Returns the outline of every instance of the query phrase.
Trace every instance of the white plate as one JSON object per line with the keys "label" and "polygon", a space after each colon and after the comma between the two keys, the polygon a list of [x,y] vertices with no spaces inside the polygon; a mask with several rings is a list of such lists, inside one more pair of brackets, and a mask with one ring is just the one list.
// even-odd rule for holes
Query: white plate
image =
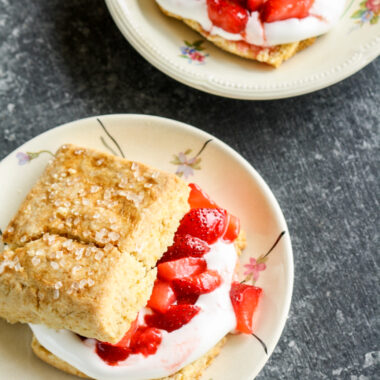
{"label": "white plate", "polygon": [[[319,38],[315,44],[301,52],[277,69],[272,69],[266,65],[243,59],[223,51],[208,42],[204,42],[202,54],[207,54],[202,64],[198,64],[190,59],[185,59],[180,56],[184,41],[194,42],[203,38],[182,23],[165,16],[160,12],[154,0],[106,0],[110,12],[120,30],[126,38],[143,57],[160,70],[178,81],[203,91],[226,97],[255,100],[284,98],[316,91],[338,82],[355,73],[376,58],[380,53],[380,21],[374,23],[376,15],[367,9],[362,0],[347,0],[347,8],[339,24],[329,33]],[[368,0],[372,3],[376,0]]]}
{"label": "white plate", "polygon": [[[256,318],[256,333],[268,346],[269,355],[265,354],[260,344],[251,336],[231,336],[220,355],[201,379],[236,380],[252,380],[265,364],[277,343],[285,324],[290,304],[293,284],[293,260],[290,240],[285,220],[278,204],[272,193],[261,177],[239,154],[211,135],[184,124],[163,118],[137,115],[109,115],[99,117],[108,131],[104,131],[95,117],[76,121],[51,130],[31,140],[6,157],[0,164],[0,176],[2,180],[0,190],[0,227],[3,231],[7,224],[51,157],[50,152],[55,152],[59,146],[67,142],[107,151],[112,150],[120,155],[119,146],[127,158],[140,161],[170,172],[185,170],[188,181],[198,183],[218,203],[240,218],[248,239],[248,246],[241,260],[245,263],[251,257],[257,258],[271,247],[281,230],[287,233],[269,257],[266,270],[262,271],[257,284],[265,290]],[[29,348],[31,336],[28,327],[21,325],[11,325],[0,319],[0,373],[14,380],[68,379],[73,378],[58,371],[36,359]],[[175,155],[183,162],[182,166],[172,163]],[[195,156],[197,169],[192,170],[191,165]]]}

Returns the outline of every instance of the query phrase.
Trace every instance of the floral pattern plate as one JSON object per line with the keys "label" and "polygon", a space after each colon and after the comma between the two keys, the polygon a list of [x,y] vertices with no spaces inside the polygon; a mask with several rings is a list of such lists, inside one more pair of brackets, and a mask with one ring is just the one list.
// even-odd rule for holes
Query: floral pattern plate
{"label": "floral pattern plate", "polygon": [[226,97],[252,100],[284,98],[309,93],[326,87],[338,82],[355,73],[376,58],[380,52],[380,22],[378,22],[380,11],[380,0],[347,0],[346,8],[339,24],[329,33],[319,38],[315,44],[301,52],[277,69],[232,55],[221,50],[202,38],[183,23],[165,16],[158,8],[154,0],[106,0],[110,12],[121,32],[137,51],[162,72],[185,84],[203,91]]}
{"label": "floral pattern plate", "polygon": [[[0,162],[0,176],[3,180],[0,189],[0,230],[4,229],[58,147],[66,142],[102,150],[151,165],[178,175],[190,182],[198,183],[220,205],[239,217],[247,236],[247,248],[241,258],[241,278],[253,282],[263,288],[263,296],[255,320],[255,334],[263,343],[251,336],[234,335],[229,338],[221,353],[204,375],[203,380],[215,379],[222,380],[252,380],[268,360],[283,330],[290,305],[293,283],[293,261],[291,244],[285,220],[278,204],[271,191],[256,171],[236,152],[214,137],[193,127],[174,121],[156,117],[137,115],[110,115],[79,120],[48,131],[23,145]],[[74,378],[58,371],[37,359],[30,350],[31,334],[27,326],[19,324],[11,325],[0,319],[0,373],[9,375],[13,380],[70,379]]]}

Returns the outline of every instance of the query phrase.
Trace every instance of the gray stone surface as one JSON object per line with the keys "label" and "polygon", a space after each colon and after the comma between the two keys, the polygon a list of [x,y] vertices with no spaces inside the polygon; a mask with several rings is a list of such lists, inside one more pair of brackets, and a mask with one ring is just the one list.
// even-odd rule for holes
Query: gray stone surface
{"label": "gray stone surface", "polygon": [[258,379],[379,379],[380,370],[379,325],[379,178],[380,66],[379,59],[352,77],[330,88],[298,98],[266,102],[252,102],[223,99],[185,87],[159,72],[135,52],[119,33],[101,0],[60,1],[56,0],[0,0],[0,159],[27,140],[59,124],[90,115],[122,112],[160,115],[193,124],[215,135],[233,147],[251,162],[269,184],[281,204],[291,232],[295,257],[295,286],[291,312],[280,343]]}

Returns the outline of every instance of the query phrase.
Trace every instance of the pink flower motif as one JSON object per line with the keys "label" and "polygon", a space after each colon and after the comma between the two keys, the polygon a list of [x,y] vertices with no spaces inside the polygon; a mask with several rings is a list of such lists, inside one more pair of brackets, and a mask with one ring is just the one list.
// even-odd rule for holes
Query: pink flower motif
{"label": "pink flower motif", "polygon": [[205,58],[203,55],[198,52],[194,51],[196,52],[194,52],[189,55],[192,60],[195,61],[202,63],[204,62],[204,58]]}
{"label": "pink flower motif", "polygon": [[208,55],[209,54],[203,52],[204,48],[203,47],[204,40],[199,40],[192,43],[188,42],[189,41],[184,41],[185,45],[180,47],[181,53],[180,57],[187,59],[189,63],[203,64],[205,63],[205,59]]}
{"label": "pink flower motif", "polygon": [[367,9],[371,11],[376,14],[379,13],[380,13],[380,0],[367,0],[366,5]]}
{"label": "pink flower motif", "polygon": [[181,151],[178,155],[178,159],[180,163],[177,169],[176,174],[179,175],[179,174],[184,176],[184,178],[188,178],[194,174],[193,167],[193,166],[196,161],[196,157],[191,158],[187,158],[186,154],[182,152]]}
{"label": "pink flower motif", "polygon": [[244,267],[246,270],[244,273],[245,276],[253,276],[254,281],[257,281],[259,277],[259,272],[264,271],[266,268],[266,264],[264,263],[258,263],[256,259],[254,258],[250,258],[249,263],[244,265]]}
{"label": "pink flower motif", "polygon": [[18,152],[16,155],[16,157],[18,160],[18,165],[24,165],[28,163],[32,159],[30,155],[26,153],[22,152]]}

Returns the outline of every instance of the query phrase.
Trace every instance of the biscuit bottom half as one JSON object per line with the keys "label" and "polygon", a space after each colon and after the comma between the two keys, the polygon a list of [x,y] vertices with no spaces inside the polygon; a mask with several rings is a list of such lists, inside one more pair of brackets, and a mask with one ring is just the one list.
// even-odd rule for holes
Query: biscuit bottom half
{"label": "biscuit bottom half", "polygon": [[[225,336],[221,341],[214,346],[208,353],[169,377],[162,378],[161,380],[196,380],[200,378],[206,368],[211,364],[215,357],[219,355],[220,351],[227,339]],[[33,335],[31,347],[36,356],[42,360],[58,369],[67,373],[73,375],[88,379],[90,378],[69,364],[59,358],[43,347]]]}
{"label": "biscuit bottom half", "polygon": [[306,48],[314,43],[317,37],[315,37],[304,40],[291,43],[278,45],[270,47],[263,47],[250,44],[244,41],[232,41],[216,35],[212,35],[205,31],[199,23],[193,20],[183,18],[160,7],[160,8],[164,14],[182,21],[200,34],[208,40],[223,50],[241,57],[257,61],[268,64],[276,68],[280,66],[285,61],[292,57],[298,52]]}

